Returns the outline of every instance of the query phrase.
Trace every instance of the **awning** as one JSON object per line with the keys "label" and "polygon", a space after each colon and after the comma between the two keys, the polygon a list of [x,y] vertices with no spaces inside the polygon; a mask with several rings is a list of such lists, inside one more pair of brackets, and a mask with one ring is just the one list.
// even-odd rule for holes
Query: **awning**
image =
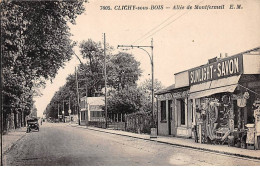
{"label": "awning", "polygon": [[212,95],[217,93],[230,92],[234,92],[237,86],[238,82],[240,78],[240,74],[239,76],[234,76],[222,79],[215,80],[206,82],[204,83],[191,86],[189,98],[191,99],[203,97]]}

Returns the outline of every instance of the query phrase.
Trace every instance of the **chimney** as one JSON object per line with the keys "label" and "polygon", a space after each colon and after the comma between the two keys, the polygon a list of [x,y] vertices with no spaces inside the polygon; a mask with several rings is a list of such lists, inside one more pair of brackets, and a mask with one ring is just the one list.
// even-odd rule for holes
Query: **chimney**
{"label": "chimney", "polygon": [[225,57],[228,57],[228,55],[229,54],[225,53]]}

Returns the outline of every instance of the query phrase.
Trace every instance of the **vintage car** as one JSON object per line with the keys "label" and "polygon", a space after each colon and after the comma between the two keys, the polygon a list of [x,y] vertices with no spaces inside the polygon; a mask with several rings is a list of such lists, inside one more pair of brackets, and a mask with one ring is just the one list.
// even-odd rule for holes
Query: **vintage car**
{"label": "vintage car", "polygon": [[36,118],[30,118],[32,119],[28,119],[27,122],[27,133],[31,131],[32,129],[35,130],[39,131],[39,126],[38,119]]}

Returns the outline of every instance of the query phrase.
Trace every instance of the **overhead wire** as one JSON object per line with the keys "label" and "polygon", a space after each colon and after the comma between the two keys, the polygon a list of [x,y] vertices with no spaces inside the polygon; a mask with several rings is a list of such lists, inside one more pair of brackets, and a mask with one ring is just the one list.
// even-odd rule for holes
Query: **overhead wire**
{"label": "overhead wire", "polygon": [[[148,34],[154,30],[159,27],[164,23],[169,20],[169,18],[170,18],[176,15],[178,13],[176,13],[168,18],[162,22],[162,23],[158,25],[147,33],[137,40],[133,42],[136,43],[136,42],[140,43],[143,42],[143,41],[152,36],[166,27],[180,18],[184,15],[191,11],[192,10],[188,10],[188,11],[184,13],[167,24],[153,33],[149,35]],[[203,0],[199,2],[198,5],[202,3],[202,2],[206,0]],[[195,2],[193,1],[190,3],[188,4],[191,4],[193,2]],[[147,35],[149,36],[146,36]],[[144,40],[141,40],[142,39]],[[139,41],[141,42],[138,42]]]}
{"label": "overhead wire", "polygon": [[[181,15],[170,22],[161,28],[156,31],[150,35],[146,37],[141,41],[139,43],[143,42],[143,41],[152,36],[163,29],[171,24],[183,16],[191,11],[192,10],[187,10],[189,11],[185,12]],[[206,0],[202,0],[202,1],[198,3],[198,5],[202,3],[202,2]]]}
{"label": "overhead wire", "polygon": [[[142,35],[139,39],[135,40],[132,44],[134,44],[150,33],[154,30],[156,29],[166,22],[178,13],[181,11],[178,11],[172,15],[156,26],[146,33],[147,34]],[[192,0],[188,5],[189,5],[195,1],[196,0]]]}

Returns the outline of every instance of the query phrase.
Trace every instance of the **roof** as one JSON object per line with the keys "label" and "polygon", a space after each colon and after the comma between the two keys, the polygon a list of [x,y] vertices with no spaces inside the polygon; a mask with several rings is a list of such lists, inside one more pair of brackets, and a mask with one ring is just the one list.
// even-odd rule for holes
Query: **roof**
{"label": "roof", "polygon": [[175,89],[175,84],[174,84],[172,85],[171,85],[167,87],[156,92],[155,94],[158,95],[165,93],[167,93],[174,89]]}
{"label": "roof", "polygon": [[103,97],[88,97],[87,99],[87,103],[90,105],[104,105],[105,103],[104,99],[105,101],[105,98]]}

